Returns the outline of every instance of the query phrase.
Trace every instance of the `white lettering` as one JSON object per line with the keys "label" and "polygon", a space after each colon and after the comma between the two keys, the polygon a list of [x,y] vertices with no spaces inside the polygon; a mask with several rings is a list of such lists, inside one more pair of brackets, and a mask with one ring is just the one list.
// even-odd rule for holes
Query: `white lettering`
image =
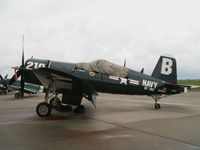
{"label": "white lettering", "polygon": [[146,86],[147,84],[147,80],[143,80],[143,84],[141,85]]}
{"label": "white lettering", "polygon": [[45,64],[44,63],[40,63],[38,66],[38,68],[44,68],[45,66]]}
{"label": "white lettering", "polygon": [[32,65],[33,67],[33,62],[27,62],[27,66],[26,69],[31,69]]}
{"label": "white lettering", "polygon": [[45,66],[45,64],[43,63],[33,62],[29,61],[28,63],[27,61],[26,69],[31,69],[44,68]]}
{"label": "white lettering", "polygon": [[143,81],[142,85],[145,87],[156,88],[158,84],[158,82],[156,82],[148,80],[143,79]]}
{"label": "white lettering", "polygon": [[38,67],[38,62],[35,62],[34,65],[34,69],[37,69]]}
{"label": "white lettering", "polygon": [[167,58],[163,58],[162,62],[161,73],[161,74],[168,75],[172,73],[172,69],[173,61],[172,60]]}
{"label": "white lettering", "polygon": [[154,87],[156,88],[158,84],[158,82],[154,82]]}

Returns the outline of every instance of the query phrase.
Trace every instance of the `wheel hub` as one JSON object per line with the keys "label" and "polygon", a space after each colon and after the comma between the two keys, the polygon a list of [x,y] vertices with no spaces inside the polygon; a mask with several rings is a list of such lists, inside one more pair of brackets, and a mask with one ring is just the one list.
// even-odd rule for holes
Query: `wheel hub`
{"label": "wheel hub", "polygon": [[43,105],[42,104],[39,108],[39,113],[42,115],[46,115],[48,113],[48,109],[47,106]]}

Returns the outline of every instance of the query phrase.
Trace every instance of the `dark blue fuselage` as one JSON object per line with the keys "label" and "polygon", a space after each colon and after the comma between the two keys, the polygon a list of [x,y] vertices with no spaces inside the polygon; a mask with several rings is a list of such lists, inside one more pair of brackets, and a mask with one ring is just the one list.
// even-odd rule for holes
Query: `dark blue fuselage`
{"label": "dark blue fuselage", "polygon": [[81,70],[75,69],[75,64],[71,63],[52,61],[48,60],[32,59],[28,59],[25,64],[26,69],[24,73],[24,77],[25,81],[26,82],[34,84],[42,85],[33,72],[33,69],[42,68],[40,67],[53,69],[55,70],[66,73],[66,74],[74,76],[89,83],[95,88],[97,92],[101,92],[117,94],[121,94],[140,95],[146,95],[159,94],[164,94],[167,92],[162,90],[161,90],[163,85],[163,81],[144,74],[131,70],[130,71],[128,77],[126,78],[119,77],[102,74],[96,72],[92,72],[85,70]]}

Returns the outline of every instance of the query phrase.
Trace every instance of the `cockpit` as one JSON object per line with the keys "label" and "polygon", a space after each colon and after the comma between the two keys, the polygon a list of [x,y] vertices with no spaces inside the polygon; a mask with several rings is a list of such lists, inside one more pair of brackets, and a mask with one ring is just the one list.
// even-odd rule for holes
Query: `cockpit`
{"label": "cockpit", "polygon": [[87,63],[81,62],[83,63],[77,63],[75,66],[76,69],[85,70],[92,72],[93,72],[109,75],[121,77],[126,78],[128,77],[130,70],[128,68],[117,65],[110,62],[106,60],[100,59],[98,60],[97,60]]}

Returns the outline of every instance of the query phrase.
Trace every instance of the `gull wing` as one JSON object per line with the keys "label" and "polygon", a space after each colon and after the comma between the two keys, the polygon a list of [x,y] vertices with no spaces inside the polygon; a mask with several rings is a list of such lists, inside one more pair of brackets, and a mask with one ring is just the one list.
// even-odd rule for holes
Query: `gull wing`
{"label": "gull wing", "polygon": [[84,96],[95,105],[95,100],[96,102],[95,95],[97,95],[96,91],[93,86],[86,81],[81,79],[80,78],[75,76],[72,74],[67,73],[53,69],[47,68],[39,68],[39,69],[32,70],[36,76],[40,81],[47,90],[48,88],[51,92],[55,92],[64,94],[68,94],[72,93],[77,94],[81,94]]}

